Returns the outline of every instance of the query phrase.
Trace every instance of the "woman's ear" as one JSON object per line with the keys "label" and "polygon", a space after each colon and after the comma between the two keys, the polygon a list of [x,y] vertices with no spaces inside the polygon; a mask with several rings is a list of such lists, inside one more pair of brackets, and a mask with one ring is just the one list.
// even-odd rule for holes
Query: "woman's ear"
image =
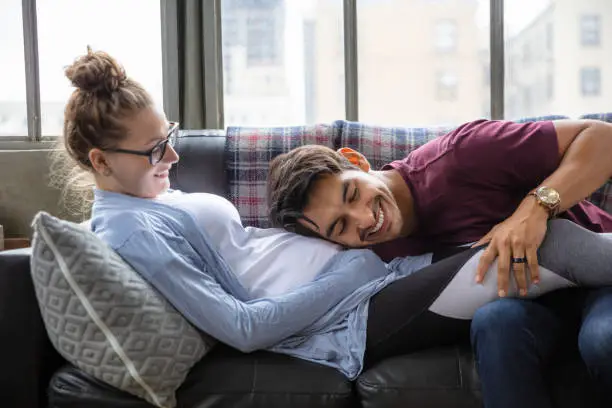
{"label": "woman's ear", "polygon": [[363,171],[367,173],[371,170],[370,164],[364,155],[357,151],[348,147],[344,147],[337,150],[337,152],[343,156],[350,162],[361,169]]}
{"label": "woman's ear", "polygon": [[110,174],[110,169],[107,162],[103,152],[99,149],[93,147],[88,154],[88,157],[94,171],[100,174],[107,176]]}

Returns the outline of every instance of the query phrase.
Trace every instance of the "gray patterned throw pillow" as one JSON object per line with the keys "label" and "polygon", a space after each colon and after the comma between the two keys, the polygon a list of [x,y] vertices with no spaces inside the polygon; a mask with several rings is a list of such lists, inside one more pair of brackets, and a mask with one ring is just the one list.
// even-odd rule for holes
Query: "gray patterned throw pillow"
{"label": "gray patterned throw pillow", "polygon": [[145,399],[156,406],[172,408],[176,405],[175,392],[185,379],[191,367],[207,353],[214,343],[212,339],[198,332],[157,292],[96,235],[82,226],[58,219],[41,211],[33,221],[34,234],[32,243],[31,272],[42,316],[51,342],[64,358],[89,374],[115,387]]}

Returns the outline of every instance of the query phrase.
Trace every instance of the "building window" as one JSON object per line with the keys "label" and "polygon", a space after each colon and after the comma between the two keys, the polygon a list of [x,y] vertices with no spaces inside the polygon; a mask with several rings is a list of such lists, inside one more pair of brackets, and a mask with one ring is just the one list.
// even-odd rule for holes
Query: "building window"
{"label": "building window", "polygon": [[580,23],[580,30],[581,42],[582,46],[596,46],[600,45],[601,37],[601,20],[599,15],[582,15]]}
{"label": "building window", "polygon": [[224,18],[222,25],[222,35],[223,45],[227,47],[236,46],[234,45],[239,45],[239,39],[238,22],[236,18]]}
{"label": "building window", "polygon": [[553,25],[552,23],[548,23],[546,27],[546,47],[547,51],[551,52],[553,51],[554,41],[554,30]]}
{"label": "building window", "polygon": [[532,90],[528,87],[526,87],[522,89],[522,108],[523,108],[525,112],[531,112],[532,110]]}
{"label": "building window", "polygon": [[601,92],[601,72],[599,68],[593,67],[587,67],[581,69],[580,76],[581,88],[581,92],[583,96],[599,96]]}
{"label": "building window", "polygon": [[247,18],[247,63],[250,65],[274,65],[279,62],[278,45],[278,40],[276,32],[276,22],[272,15],[267,17],[261,16]]}
{"label": "building window", "polygon": [[223,55],[224,78],[225,86],[225,92],[228,94],[232,94],[235,92],[234,75],[234,70],[232,60],[233,62],[232,54],[232,50],[226,49]]}
{"label": "building window", "polygon": [[546,77],[546,92],[547,98],[548,100],[552,100],[554,96],[554,77],[552,73],[548,73]]}
{"label": "building window", "polygon": [[453,20],[441,20],[436,23],[435,28],[435,49],[439,52],[448,53],[456,51],[457,45],[457,23]]}
{"label": "building window", "polygon": [[524,43],[522,49],[522,61],[524,65],[529,65],[532,61],[532,52],[531,45],[528,43]]}
{"label": "building window", "polygon": [[437,99],[440,101],[453,101],[457,99],[457,91],[458,79],[455,73],[447,71],[437,73]]}

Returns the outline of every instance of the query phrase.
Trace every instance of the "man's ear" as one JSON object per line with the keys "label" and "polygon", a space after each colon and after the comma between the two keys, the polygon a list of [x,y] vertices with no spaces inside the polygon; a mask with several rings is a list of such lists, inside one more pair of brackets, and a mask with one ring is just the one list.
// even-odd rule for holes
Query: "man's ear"
{"label": "man's ear", "polygon": [[371,170],[370,164],[364,155],[357,151],[348,147],[344,147],[337,150],[337,152],[344,156],[350,162],[358,167],[363,171],[367,173]]}

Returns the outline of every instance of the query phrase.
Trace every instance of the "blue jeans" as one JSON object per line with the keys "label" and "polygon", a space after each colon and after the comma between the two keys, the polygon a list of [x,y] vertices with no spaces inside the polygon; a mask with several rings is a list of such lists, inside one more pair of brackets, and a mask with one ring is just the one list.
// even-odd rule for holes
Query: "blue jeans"
{"label": "blue jeans", "polygon": [[[548,391],[543,373],[547,364],[557,348],[559,339],[567,332],[567,320],[563,314],[535,301],[516,299],[501,299],[481,307],[474,316],[471,327],[471,339],[482,387],[484,408],[532,408],[545,408],[552,407],[551,398]],[[608,393],[612,394],[612,287],[591,291],[582,303],[582,321],[578,334],[578,349],[591,374]]]}

